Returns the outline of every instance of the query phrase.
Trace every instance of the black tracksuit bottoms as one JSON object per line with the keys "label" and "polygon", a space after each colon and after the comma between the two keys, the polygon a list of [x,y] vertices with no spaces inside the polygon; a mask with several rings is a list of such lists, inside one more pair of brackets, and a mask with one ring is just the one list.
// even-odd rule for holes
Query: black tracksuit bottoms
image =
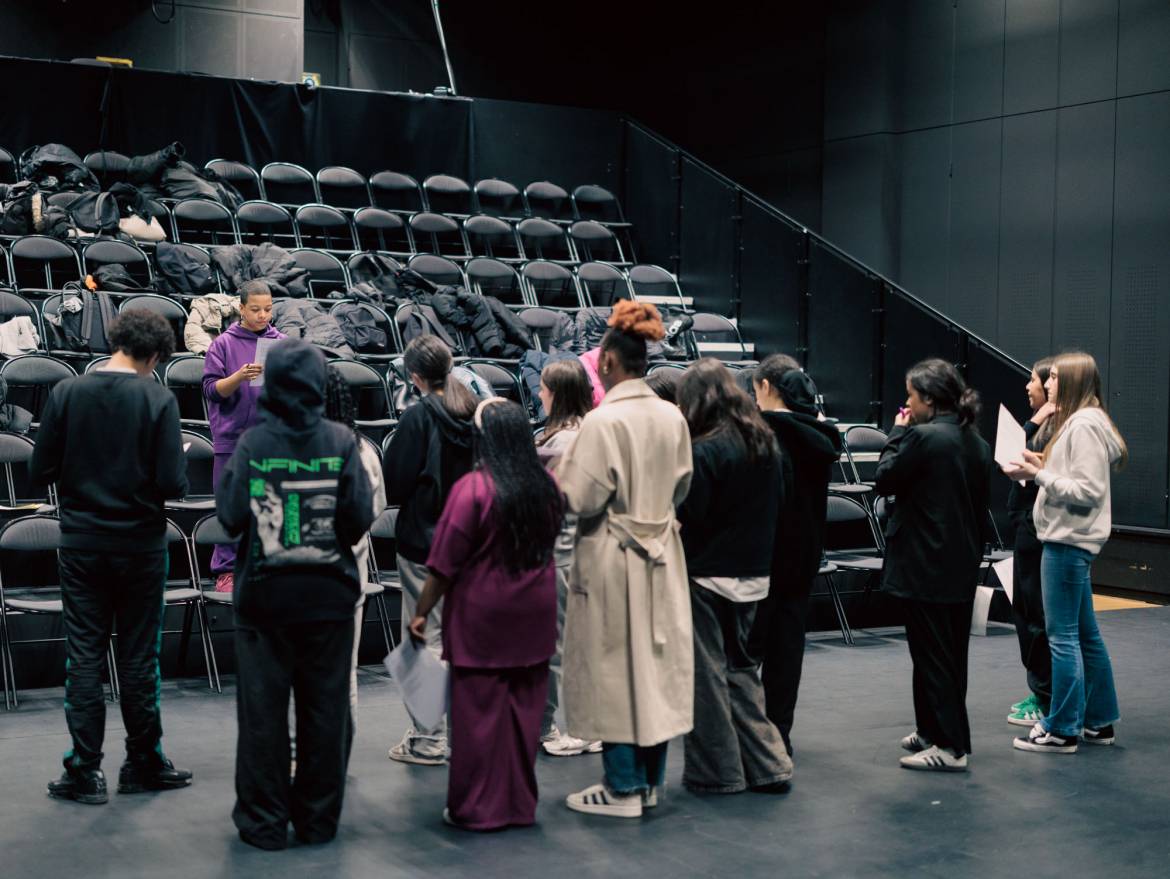
{"label": "black tracksuit bottoms", "polygon": [[1046,713],[1049,709],[1052,693],[1052,659],[1047,637],[1041,585],[1040,570],[1043,547],[1036,534],[1030,515],[1018,521],[1013,558],[1013,593],[1012,610],[1023,663],[1027,671],[1027,683]]}
{"label": "black tracksuit bottoms", "polygon": [[126,731],[125,747],[128,759],[148,760],[159,747],[161,737],[159,652],[167,562],[166,550],[136,553],[113,553],[63,548],[58,552],[66,652],[65,712],[73,747],[63,758],[67,770],[99,769],[102,760],[105,726],[105,700],[101,680],[112,632],[116,626],[115,650],[121,693],[121,712]]}
{"label": "black tracksuit bottoms", "polygon": [[913,664],[913,696],[918,733],[932,744],[951,749],[959,755],[971,753],[970,731],[965,704],[968,680],[968,652],[973,604],[973,600],[959,603],[939,603],[903,598],[907,640]]}
{"label": "black tracksuit bottoms", "polygon": [[811,579],[797,584],[774,584],[772,593],[760,603],[755,627],[751,637],[751,648],[762,662],[762,676],[768,718],[779,730],[789,755],[794,754],[791,737],[804,657],[807,621],[812,583]]}
{"label": "black tracksuit bottoms", "polygon": [[[232,817],[244,841],[264,849],[286,848],[290,820],[300,842],[325,843],[336,835],[342,805],[353,731],[350,709],[350,667],[355,626],[352,617],[347,620],[258,627],[238,622],[236,633],[238,739],[236,767],[237,800]],[[290,689],[295,695],[297,762],[295,777],[290,778],[290,746],[288,719]]]}

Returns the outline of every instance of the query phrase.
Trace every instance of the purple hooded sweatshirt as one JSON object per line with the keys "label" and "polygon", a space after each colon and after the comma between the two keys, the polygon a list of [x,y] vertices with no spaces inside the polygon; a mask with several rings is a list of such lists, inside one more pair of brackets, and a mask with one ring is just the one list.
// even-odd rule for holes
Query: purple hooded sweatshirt
{"label": "purple hooded sweatshirt", "polygon": [[256,333],[246,329],[240,323],[234,323],[214,340],[206,354],[203,381],[203,393],[208,402],[209,418],[214,450],[217,455],[234,452],[239,436],[252,425],[256,418],[257,406],[263,387],[253,387],[249,382],[245,382],[229,397],[220,396],[215,387],[216,382],[232,375],[246,364],[254,361],[258,338],[283,339],[287,337],[270,324],[262,333]]}

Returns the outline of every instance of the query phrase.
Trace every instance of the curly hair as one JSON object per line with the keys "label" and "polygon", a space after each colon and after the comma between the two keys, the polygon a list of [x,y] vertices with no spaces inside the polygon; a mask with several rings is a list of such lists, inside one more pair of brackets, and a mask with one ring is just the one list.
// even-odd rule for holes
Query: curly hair
{"label": "curly hair", "polygon": [[601,342],[601,350],[615,353],[624,370],[634,376],[644,376],[647,366],[647,342],[661,341],[665,336],[665,329],[657,308],[652,304],[620,299],[614,306],[608,322],[609,327]]}
{"label": "curly hair", "polygon": [[357,407],[350,386],[339,370],[332,366],[327,366],[325,393],[325,419],[340,423],[356,431],[355,421],[357,413]]}
{"label": "curly hair", "polygon": [[159,363],[165,362],[174,353],[176,344],[175,333],[170,323],[159,314],[139,308],[128,307],[109,326],[106,334],[112,351],[120,351],[136,360],[145,361],[156,355]]}

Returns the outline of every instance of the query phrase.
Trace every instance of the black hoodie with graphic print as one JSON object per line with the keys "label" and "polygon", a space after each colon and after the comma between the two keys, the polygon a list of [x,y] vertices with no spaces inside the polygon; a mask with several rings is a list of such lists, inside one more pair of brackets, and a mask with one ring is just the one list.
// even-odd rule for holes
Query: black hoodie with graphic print
{"label": "black hoodie with graphic print", "polygon": [[273,347],[265,363],[265,384],[260,401],[261,421],[243,434],[216,490],[217,514],[229,534],[241,534],[234,575],[234,605],[242,622],[257,627],[319,621],[351,620],[360,594],[358,573],[352,550],[373,523],[371,493],[353,430],[323,418],[326,363],[319,349],[299,340],[287,340]]}
{"label": "black hoodie with graphic print", "polygon": [[472,420],[455,418],[446,408],[441,395],[429,394],[404,412],[384,457],[388,503],[401,506],[396,525],[397,552],[413,563],[425,564],[434,532],[448,495],[455,482],[472,469]]}

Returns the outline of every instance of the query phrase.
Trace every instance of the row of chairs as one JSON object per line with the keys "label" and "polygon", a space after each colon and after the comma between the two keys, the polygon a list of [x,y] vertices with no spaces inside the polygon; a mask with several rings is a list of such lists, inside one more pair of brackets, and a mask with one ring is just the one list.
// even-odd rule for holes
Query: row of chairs
{"label": "row of chairs", "polygon": [[[368,177],[347,166],[325,166],[314,175],[303,166],[288,162],[270,162],[258,171],[243,162],[214,158],[203,166],[233,185],[246,199],[272,202],[291,208],[317,203],[348,210],[371,206],[408,214],[425,211],[466,216],[477,213],[519,220],[525,217],[537,217],[563,223],[586,219],[617,226],[627,225],[619,200],[610,190],[594,184],[580,185],[571,191],[547,180],[530,183],[522,190],[499,178],[481,179],[473,185],[455,175],[433,174],[420,183],[409,175],[384,169]],[[105,188],[126,180],[130,157],[113,150],[86,154],[84,162],[94,173]],[[0,147],[0,184],[16,181],[16,161],[11,153]]]}
{"label": "row of chairs", "polygon": [[[60,547],[60,523],[51,515],[37,514],[11,520],[0,529],[0,662],[7,710],[19,707],[13,647],[64,640],[60,638],[15,638],[10,620],[33,616],[61,616],[63,609],[59,585],[25,585],[20,578],[35,556],[54,556]],[[167,520],[166,540],[172,559],[180,560],[181,566],[172,563],[169,569],[183,574],[167,581],[164,591],[164,607],[183,607],[184,613],[182,627],[161,634],[180,634],[179,657],[182,664],[194,628],[198,630],[209,688],[222,693],[222,689],[207,608],[231,609],[233,595],[214,591],[215,578],[208,566],[210,551],[215,545],[232,543],[213,513],[200,517],[188,535],[172,518]],[[378,625],[388,653],[396,643],[385,598],[386,591],[401,591],[397,572],[380,568],[373,539],[393,539],[397,510],[384,512],[373,525],[369,537],[369,581],[371,590],[366,599],[366,622]],[[119,698],[116,655],[112,642],[106,656],[112,698]],[[376,615],[368,613],[372,604]]]}

